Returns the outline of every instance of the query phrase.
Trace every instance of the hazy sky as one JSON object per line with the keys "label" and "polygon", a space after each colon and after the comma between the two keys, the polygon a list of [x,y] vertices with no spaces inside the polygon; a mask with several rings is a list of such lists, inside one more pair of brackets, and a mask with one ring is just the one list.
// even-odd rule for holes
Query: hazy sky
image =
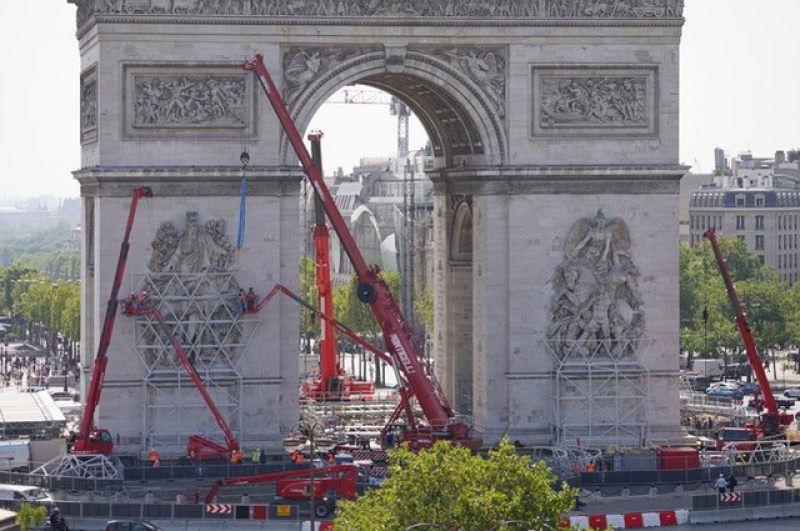
{"label": "hazy sky", "polygon": [[[776,150],[800,148],[800,73],[797,38],[800,0],[686,0],[684,33],[681,48],[681,127],[680,160],[700,172],[713,170],[713,148],[722,147],[731,155],[747,150],[758,156],[772,156]],[[70,172],[80,167],[79,124],[79,54],[75,34],[74,5],[64,0],[0,0],[0,160],[0,197],[50,194],[75,197],[80,192]],[[347,119],[341,119],[343,105],[329,105],[320,111],[311,125],[324,131],[323,162],[327,172],[340,165],[349,170],[361,156],[393,155],[396,144],[396,122],[384,105],[347,105]],[[360,135],[348,129],[357,113],[370,116],[381,124],[369,129],[386,131],[381,135]],[[420,148],[426,137],[420,127],[413,127],[410,136],[410,148]]]}

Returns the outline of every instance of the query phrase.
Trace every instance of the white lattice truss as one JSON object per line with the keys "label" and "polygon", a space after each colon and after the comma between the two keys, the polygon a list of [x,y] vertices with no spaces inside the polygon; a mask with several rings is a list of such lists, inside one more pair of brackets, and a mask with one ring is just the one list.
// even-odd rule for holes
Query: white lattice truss
{"label": "white lattice truss", "polygon": [[75,455],[67,453],[54,458],[31,472],[32,476],[76,477],[94,479],[123,479],[122,467],[115,457],[94,454],[88,455]]}
{"label": "white lattice truss", "polygon": [[553,391],[553,414],[552,433],[553,439],[559,446],[571,446],[598,447],[611,445],[624,446],[637,446],[645,444],[649,439],[650,424],[647,413],[650,397],[649,370],[638,360],[652,340],[631,340],[549,341],[544,344],[555,361],[551,376]]}
{"label": "white lattice truss", "polygon": [[139,281],[139,290],[147,290],[148,304],[158,309],[161,322],[151,313],[136,315],[135,349],[145,368],[142,389],[144,400],[141,421],[141,443],[143,448],[158,447],[163,454],[183,455],[189,435],[196,434],[223,443],[220,428],[175,352],[168,335],[175,338],[236,437],[241,440],[243,436],[242,379],[239,368],[258,319],[257,314],[241,314],[238,304],[239,285],[231,271],[205,272],[196,273],[150,273]]}

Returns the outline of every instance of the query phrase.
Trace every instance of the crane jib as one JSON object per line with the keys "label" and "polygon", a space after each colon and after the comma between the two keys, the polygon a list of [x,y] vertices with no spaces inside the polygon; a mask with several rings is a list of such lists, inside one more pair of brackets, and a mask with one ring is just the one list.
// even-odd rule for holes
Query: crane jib
{"label": "crane jib", "polygon": [[390,334],[390,340],[393,346],[405,369],[407,374],[411,374],[415,373],[415,369],[404,347],[397,334]]}

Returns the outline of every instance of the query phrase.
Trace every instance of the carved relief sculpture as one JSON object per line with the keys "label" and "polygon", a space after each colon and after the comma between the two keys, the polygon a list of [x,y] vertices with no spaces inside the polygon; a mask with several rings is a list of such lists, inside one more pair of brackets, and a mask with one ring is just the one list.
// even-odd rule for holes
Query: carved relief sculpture
{"label": "carved relief sculpture", "polygon": [[322,17],[414,17],[513,18],[678,18],[683,16],[684,0],[473,0],[469,1],[449,0],[354,0],[345,2],[338,0],[74,0],[78,5],[77,19],[79,27],[95,14],[124,15],[163,15],[167,14],[211,16]]}
{"label": "carved relief sculpture", "polygon": [[601,355],[615,359],[635,353],[636,341],[643,335],[645,322],[638,285],[639,273],[630,254],[631,241],[627,225],[621,220],[607,221],[601,210],[594,218],[580,220],[570,232],[565,244],[564,258],[551,280],[555,293],[552,300],[550,323],[547,334],[555,354],[561,358],[575,355],[585,357]]}
{"label": "carved relief sculpture", "polygon": [[134,83],[134,108],[133,125],[138,128],[157,127],[196,127],[200,126],[229,127],[242,127],[245,123],[245,109],[246,84],[243,76],[194,76],[183,75],[168,77],[137,76]]}
{"label": "carved relief sculpture", "polygon": [[437,52],[438,55],[462,71],[483,90],[496,109],[500,117],[505,117],[505,59],[499,51],[474,49]]}
{"label": "carved relief sculpture", "polygon": [[328,50],[317,48],[293,48],[285,53],[283,63],[285,84],[284,89],[284,98],[287,103],[293,101],[305,86],[336,67],[349,58],[359,54],[357,50]]}
{"label": "carved relief sculpture", "polygon": [[93,66],[81,74],[80,113],[80,138],[82,143],[94,142],[97,138],[97,108],[98,104],[97,81],[96,67]]}
{"label": "carved relief sculpture", "polygon": [[[158,309],[164,322],[182,346],[188,357],[196,366],[224,364],[230,365],[235,358],[242,333],[237,298],[240,287],[229,267],[235,262],[235,247],[228,238],[225,220],[213,219],[201,224],[199,212],[186,212],[184,227],[181,231],[171,220],[161,224],[151,245],[152,251],[142,289],[147,292],[149,303]],[[140,318],[142,328],[140,349],[148,366],[175,365],[175,357],[169,355],[170,350],[152,317],[146,315]],[[152,348],[159,345],[168,347],[162,350]]]}
{"label": "carved relief sculpture", "polygon": [[567,78],[542,76],[540,84],[541,94],[541,103],[540,126],[546,128],[565,124],[573,125],[589,124],[587,125],[646,126],[648,122],[647,107],[645,98],[647,82],[646,77],[577,77]]}

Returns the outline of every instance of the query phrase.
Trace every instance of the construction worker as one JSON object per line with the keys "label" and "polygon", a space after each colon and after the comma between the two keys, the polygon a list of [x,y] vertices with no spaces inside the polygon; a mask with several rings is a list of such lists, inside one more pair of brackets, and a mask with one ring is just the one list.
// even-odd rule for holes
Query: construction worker
{"label": "construction worker", "polygon": [[130,315],[134,313],[134,305],[136,300],[135,296],[132,291],[125,299],[123,309],[123,314]]}
{"label": "construction worker", "polygon": [[258,448],[253,452],[252,457],[252,462],[255,463],[260,463],[261,453],[262,452],[261,448]]}
{"label": "construction worker", "polygon": [[244,290],[240,288],[239,297],[239,308],[241,312],[243,312],[247,311],[247,296]]}
{"label": "construction worker", "polygon": [[144,311],[147,300],[148,295],[146,291],[142,290],[139,295],[137,299],[137,311]]}
{"label": "construction worker", "polygon": [[252,287],[250,287],[248,292],[247,295],[247,311],[251,311],[255,310],[255,306],[256,296]]}

